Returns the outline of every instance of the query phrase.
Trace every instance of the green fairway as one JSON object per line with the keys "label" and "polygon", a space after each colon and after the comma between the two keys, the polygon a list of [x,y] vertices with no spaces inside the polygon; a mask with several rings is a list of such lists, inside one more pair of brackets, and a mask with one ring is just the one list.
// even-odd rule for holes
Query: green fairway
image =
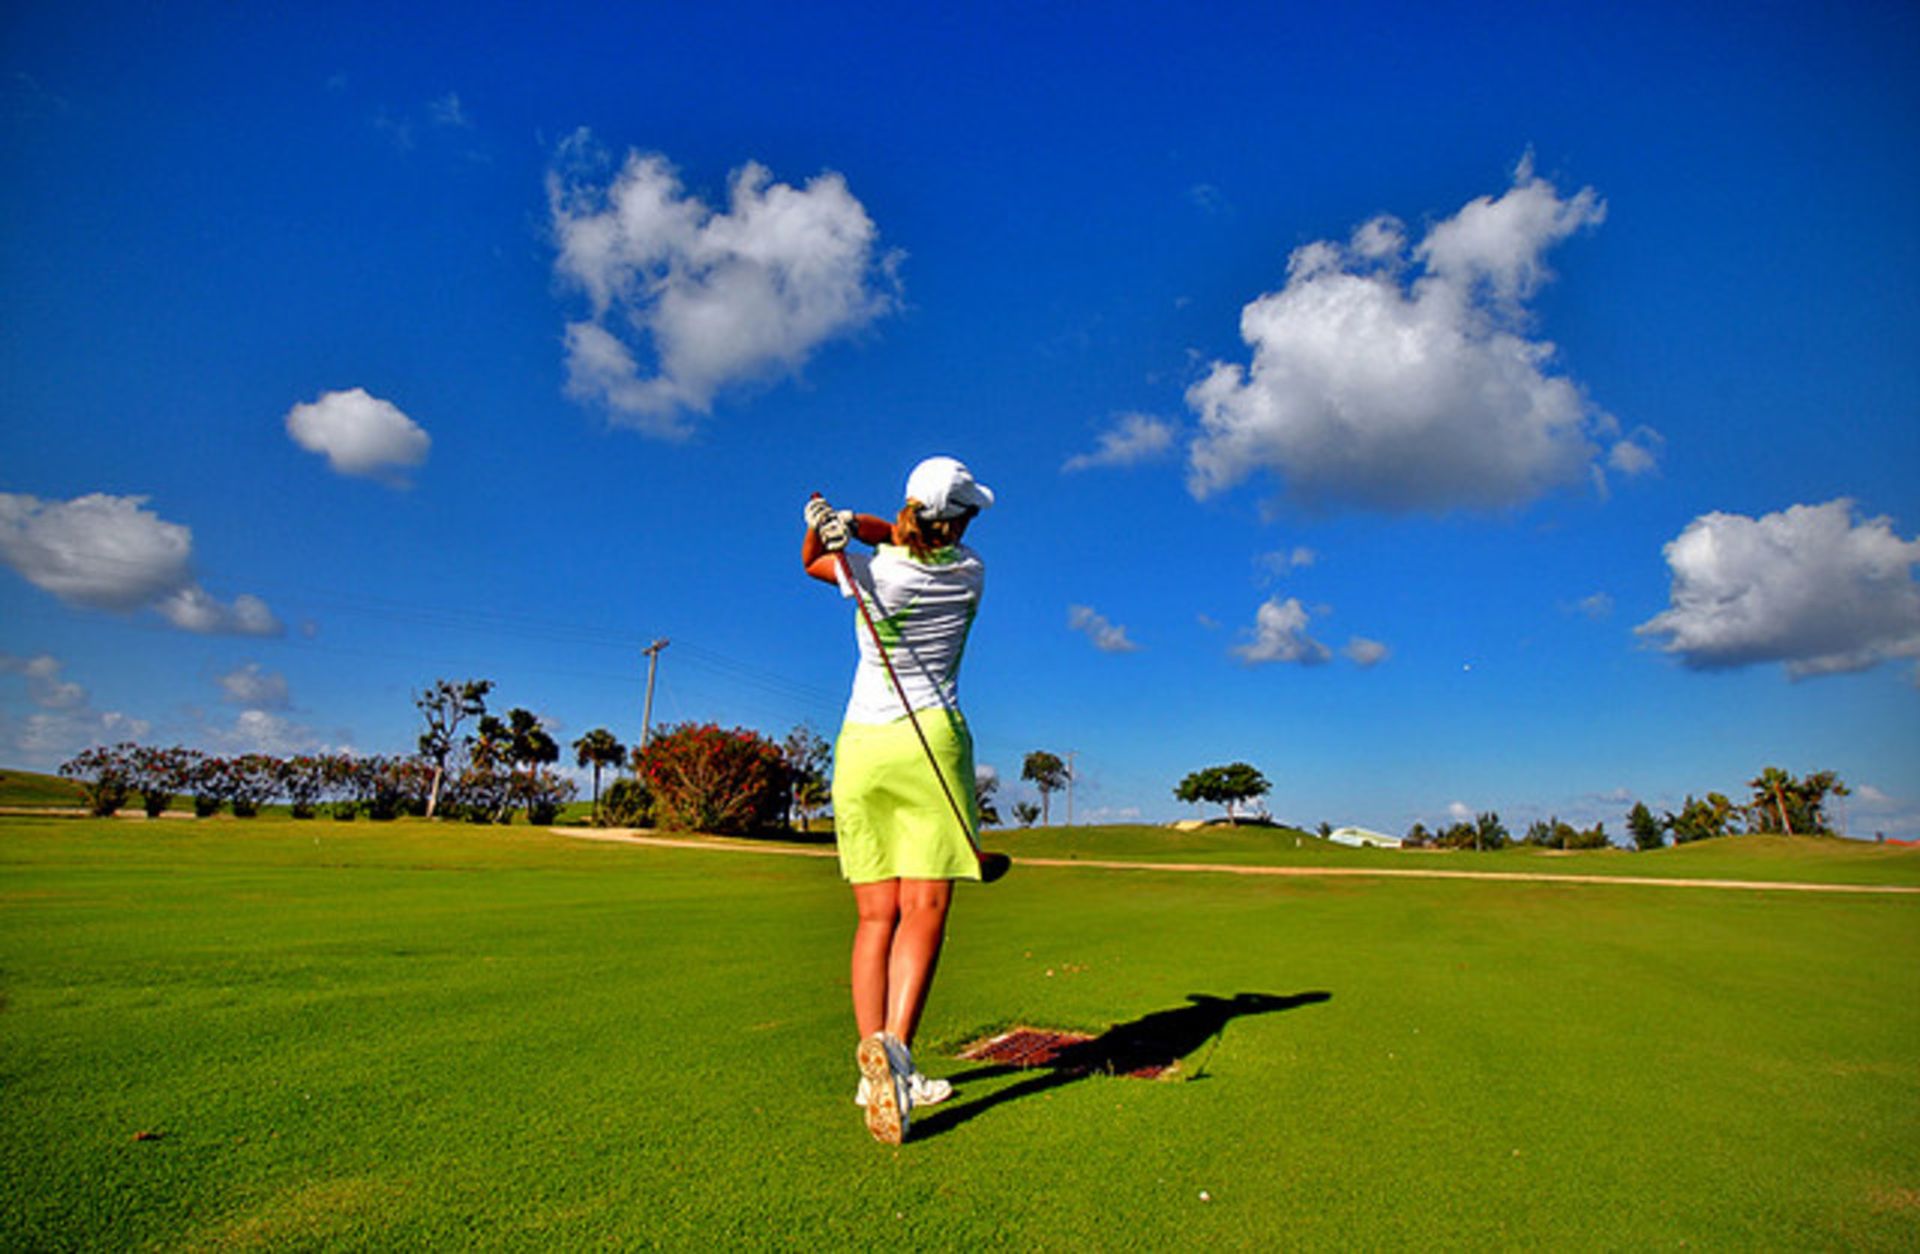
{"label": "green fairway", "polygon": [[[960,1086],[896,1151],[871,1142],[855,1109],[845,966],[852,905],[829,859],[587,843],[539,829],[271,820],[160,824],[0,819],[0,1248],[582,1246],[604,1244],[955,1247],[1913,1247],[1920,1242],[1920,897],[1437,880],[1259,878],[1027,866],[994,888],[963,887],[919,1051],[924,1068]],[[953,1046],[1016,1022],[1099,1031],[1124,1023],[1151,1048],[1191,1051],[1174,1082],[999,1070],[953,1060]],[[1147,836],[1011,836],[1012,852],[1133,856]],[[1773,879],[1811,879],[1848,858],[1776,856],[1757,844],[1743,855]],[[1737,878],[1738,840],[1695,872]],[[1598,856],[1612,874],[1668,856]],[[1916,878],[1896,859],[1873,873]]]}
{"label": "green fairway", "polygon": [[986,832],[985,842],[1016,857],[1074,858],[1431,871],[1685,879],[1728,879],[1769,882],[1792,881],[1843,884],[1920,885],[1920,848],[1834,838],[1792,838],[1768,835],[1733,837],[1638,853],[1619,848],[1571,852],[1519,846],[1488,852],[1350,848],[1292,828],[1212,827],[1184,832],[1154,825],[1025,829]]}

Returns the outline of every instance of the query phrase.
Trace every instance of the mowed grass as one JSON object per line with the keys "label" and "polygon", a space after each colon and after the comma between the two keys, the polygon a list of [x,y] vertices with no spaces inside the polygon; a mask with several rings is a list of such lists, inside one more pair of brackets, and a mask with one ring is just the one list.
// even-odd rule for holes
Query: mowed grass
{"label": "mowed grass", "polygon": [[[827,859],[594,844],[535,829],[276,821],[148,824],[0,819],[0,1246],[9,1249],[668,1245],[1137,1247],[1680,1246],[1913,1248],[1920,1239],[1920,898],[1586,885],[1363,879],[1304,880],[1023,867],[994,888],[962,888],[920,1052],[927,1071],[957,1077],[961,1091],[898,1150],[873,1144],[855,1112],[844,964],[851,902]],[[953,1060],[944,1049],[1008,1023],[1084,1028],[1181,1019],[1198,1000],[1252,993],[1291,1007],[1236,1016],[1191,1052],[1176,1082],[1003,1073]]]}
{"label": "mowed grass", "polygon": [[1262,865],[1686,879],[1730,879],[1765,882],[1795,881],[1840,884],[1920,885],[1920,848],[1847,839],[1768,836],[1731,837],[1641,853],[1617,847],[1587,851],[1559,851],[1517,845],[1498,851],[1363,849],[1342,846],[1294,828],[1210,827],[1184,832],[1162,827],[1135,825],[988,830],[983,843],[1015,856]]}
{"label": "mowed grass", "polygon": [[0,770],[0,807],[73,807],[86,805],[85,796],[79,784],[62,776],[12,769]]}

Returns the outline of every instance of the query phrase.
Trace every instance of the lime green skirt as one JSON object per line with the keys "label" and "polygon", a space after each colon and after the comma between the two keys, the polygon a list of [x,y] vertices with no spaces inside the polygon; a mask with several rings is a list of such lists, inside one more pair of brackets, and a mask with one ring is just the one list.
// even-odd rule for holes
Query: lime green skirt
{"label": "lime green skirt", "polygon": [[[908,719],[885,724],[844,723],[836,743],[832,795],[841,873],[849,882],[863,883],[895,879],[979,879],[978,863]],[[967,725],[959,715],[937,709],[917,711],[918,721],[944,776],[972,829],[978,831],[972,741]]]}

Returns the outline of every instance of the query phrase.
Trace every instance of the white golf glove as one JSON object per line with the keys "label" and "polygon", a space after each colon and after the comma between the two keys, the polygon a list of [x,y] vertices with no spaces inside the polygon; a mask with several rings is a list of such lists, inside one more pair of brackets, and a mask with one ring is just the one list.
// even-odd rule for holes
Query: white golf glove
{"label": "white golf glove", "polygon": [[806,525],[818,534],[827,552],[837,552],[845,549],[854,535],[854,516],[852,511],[835,511],[822,497],[816,496],[808,501],[803,512]]}

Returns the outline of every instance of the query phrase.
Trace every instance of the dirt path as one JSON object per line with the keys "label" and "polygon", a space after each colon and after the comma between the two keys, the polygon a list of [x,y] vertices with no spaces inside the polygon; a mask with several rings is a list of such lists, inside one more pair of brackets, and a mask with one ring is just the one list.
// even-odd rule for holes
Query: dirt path
{"label": "dirt path", "polygon": [[[1291,878],[1364,878],[1439,879],[1617,885],[1754,891],[1815,892],[1880,895],[1920,895],[1920,886],[1836,884],[1782,881],[1769,882],[1722,879],[1670,879],[1629,876],[1398,868],[1316,867],[1048,858],[1018,857],[1015,866],[1082,869],[1226,874]],[[631,829],[590,829],[554,827],[556,833],[580,839],[660,847],[820,858],[835,858],[832,848],[808,848],[715,838],[684,838],[653,835]]]}
{"label": "dirt path", "polygon": [[[90,811],[83,807],[37,806],[0,806],[0,817],[50,817],[83,819],[92,817]],[[147,821],[148,817],[143,810],[132,808],[118,811],[110,817],[123,821]],[[191,811],[178,810],[167,810],[160,815],[160,819],[192,819],[196,817]]]}

